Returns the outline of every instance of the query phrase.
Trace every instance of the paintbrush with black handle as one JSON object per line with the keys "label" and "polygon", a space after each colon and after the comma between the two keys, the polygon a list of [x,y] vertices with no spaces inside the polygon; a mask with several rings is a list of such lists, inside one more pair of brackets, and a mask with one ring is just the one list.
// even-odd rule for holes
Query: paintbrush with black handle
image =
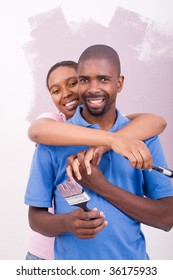
{"label": "paintbrush with black handle", "polygon": [[82,186],[77,183],[78,182],[73,182],[65,181],[57,186],[58,189],[61,194],[65,199],[69,205],[74,206],[80,207],[81,208],[85,211],[89,211],[91,210],[87,207],[87,203],[90,199],[90,198],[86,193],[82,187]]}
{"label": "paintbrush with black handle", "polygon": [[165,168],[159,166],[153,165],[152,168],[154,170],[162,173],[167,176],[171,178],[173,178],[173,171],[171,169]]}

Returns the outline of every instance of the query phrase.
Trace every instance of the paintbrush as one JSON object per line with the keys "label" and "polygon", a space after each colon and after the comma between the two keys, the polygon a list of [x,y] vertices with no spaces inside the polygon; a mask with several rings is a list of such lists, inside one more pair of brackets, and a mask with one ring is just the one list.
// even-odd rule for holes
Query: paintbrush
{"label": "paintbrush", "polygon": [[[167,168],[159,167],[161,166],[152,165],[152,170],[154,170],[164,174],[165,175],[171,178],[173,178],[173,170]],[[128,160],[127,157],[124,157],[124,158]]]}
{"label": "paintbrush", "polygon": [[160,172],[169,177],[173,178],[173,171],[167,168],[165,168],[158,166],[153,165],[152,168],[154,170]]}
{"label": "paintbrush", "polygon": [[87,203],[90,199],[90,198],[86,193],[82,187],[81,185],[76,182],[72,182],[66,181],[57,186],[58,189],[61,194],[65,199],[69,205],[74,206],[80,207],[85,211],[89,211],[91,210],[87,207]]}

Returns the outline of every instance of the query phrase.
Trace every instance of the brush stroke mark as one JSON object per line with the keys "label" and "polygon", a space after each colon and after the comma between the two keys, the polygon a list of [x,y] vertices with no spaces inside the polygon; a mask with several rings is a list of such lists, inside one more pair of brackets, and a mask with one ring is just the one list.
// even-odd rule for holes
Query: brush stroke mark
{"label": "brush stroke mark", "polygon": [[34,16],[29,19],[31,30],[32,41],[27,43],[24,47],[25,54],[31,66],[34,83],[33,103],[26,119],[30,121],[37,117],[41,113],[47,111],[56,111],[56,108],[52,104],[45,82],[47,72],[50,67],[58,61],[70,59],[77,61],[82,51],[90,45],[98,43],[107,44],[115,48],[118,52],[120,56],[122,67],[122,72],[125,76],[125,85],[122,94],[119,95],[118,102],[118,106],[124,113],[137,112],[152,112],[164,116],[169,124],[169,128],[161,137],[168,163],[172,164],[173,152],[172,146],[173,140],[172,136],[173,126],[172,110],[173,98],[172,92],[173,86],[173,81],[172,77],[173,69],[173,32],[170,23],[170,28],[164,29],[156,23],[135,13],[122,8],[116,9],[108,27],[106,27],[92,20],[86,22],[82,22],[78,25],[72,24],[71,28],[67,23],[60,7],[46,13]]}

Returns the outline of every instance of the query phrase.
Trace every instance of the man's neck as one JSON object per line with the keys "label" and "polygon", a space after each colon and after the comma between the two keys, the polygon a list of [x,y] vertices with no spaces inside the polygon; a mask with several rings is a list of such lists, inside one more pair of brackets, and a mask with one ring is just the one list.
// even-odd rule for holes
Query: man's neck
{"label": "man's neck", "polygon": [[91,124],[98,124],[100,128],[100,129],[105,130],[109,130],[114,124],[116,120],[116,111],[114,107],[114,110],[109,111],[103,115],[101,116],[94,116],[89,113],[84,107],[83,110],[82,109],[81,114],[86,121]]}

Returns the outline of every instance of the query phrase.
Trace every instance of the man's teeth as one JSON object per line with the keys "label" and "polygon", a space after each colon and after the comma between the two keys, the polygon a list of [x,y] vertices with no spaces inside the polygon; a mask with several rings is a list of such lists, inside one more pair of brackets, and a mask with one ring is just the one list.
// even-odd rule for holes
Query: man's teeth
{"label": "man's teeth", "polygon": [[89,100],[90,103],[94,104],[98,104],[102,102],[103,100],[104,99],[101,99],[97,100]]}
{"label": "man's teeth", "polygon": [[67,107],[68,107],[76,103],[78,101],[75,100],[70,102],[64,105],[66,106]]}

